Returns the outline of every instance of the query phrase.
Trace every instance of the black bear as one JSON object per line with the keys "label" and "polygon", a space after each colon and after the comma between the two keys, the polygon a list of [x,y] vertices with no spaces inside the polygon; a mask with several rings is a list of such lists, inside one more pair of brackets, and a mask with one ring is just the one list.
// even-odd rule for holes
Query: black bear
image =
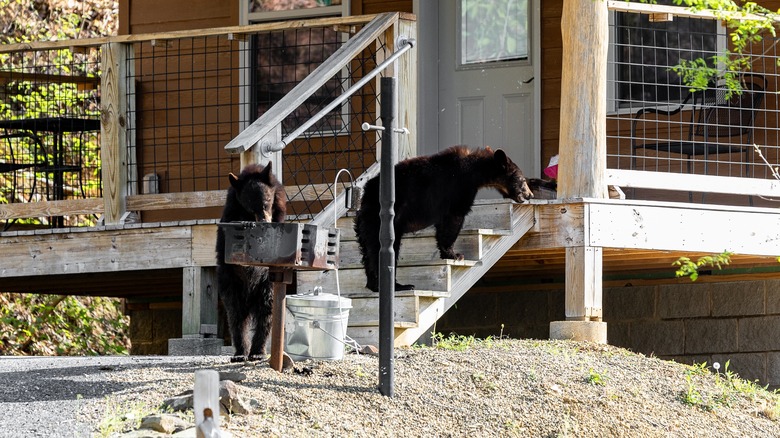
{"label": "black bear", "polygon": [[[441,258],[463,260],[463,255],[454,253],[453,245],[460,232],[466,215],[470,212],[479,188],[490,187],[497,189],[504,197],[517,202],[525,201],[533,196],[520,169],[500,148],[493,152],[489,147],[472,151],[464,146],[453,146],[433,155],[416,157],[398,163],[395,168],[396,188],[394,210],[395,214],[394,223],[395,236],[394,245],[396,263],[399,255],[401,238],[404,234],[417,231],[432,225],[436,227],[435,235]],[[380,228],[379,177],[367,181],[360,208],[355,219],[355,229],[367,279],[366,288],[378,291],[379,232]],[[413,285],[395,284],[396,290],[414,289]]]}
{"label": "black bear", "polygon": [[[235,349],[234,362],[262,359],[265,354],[265,346],[271,326],[272,306],[272,287],[268,277],[268,268],[262,267],[231,265],[225,263],[225,240],[224,231],[218,226],[217,239],[217,271],[219,294],[226,312],[232,343]],[[267,222],[284,222],[286,213],[286,197],[284,188],[272,173],[270,163],[266,166],[255,164],[246,166],[237,178],[232,172],[229,176],[230,185],[220,222],[248,221]]]}

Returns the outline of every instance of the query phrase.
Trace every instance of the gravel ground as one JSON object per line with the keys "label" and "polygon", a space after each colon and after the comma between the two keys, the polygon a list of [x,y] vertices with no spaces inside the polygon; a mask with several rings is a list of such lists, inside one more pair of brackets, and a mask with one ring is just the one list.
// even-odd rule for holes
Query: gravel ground
{"label": "gravel ground", "polygon": [[[0,359],[0,413],[0,436],[100,436],[100,429],[132,412],[135,417],[157,411],[163,400],[192,388],[194,371],[205,368],[242,372],[248,377],[239,383],[243,396],[254,408],[252,415],[234,415],[222,425],[236,437],[273,436],[372,437],[463,436],[476,437],[508,436],[529,437],[699,437],[703,436],[780,437],[780,397],[751,384],[674,363],[638,355],[616,347],[566,341],[496,340],[475,342],[463,351],[439,348],[396,349],[394,398],[382,396],[378,391],[378,358],[370,356],[347,355],[343,361],[296,363],[297,372],[276,373],[264,363],[230,364],[227,357],[169,358],[82,358],[78,367],[75,358],[26,359]],[[41,361],[37,367],[23,361]]]}

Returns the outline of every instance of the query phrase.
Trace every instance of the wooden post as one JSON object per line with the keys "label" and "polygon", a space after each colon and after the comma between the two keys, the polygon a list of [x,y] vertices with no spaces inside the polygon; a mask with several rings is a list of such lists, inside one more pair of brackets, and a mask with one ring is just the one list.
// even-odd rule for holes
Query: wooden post
{"label": "wooden post", "polygon": [[106,43],[101,48],[101,69],[103,73],[101,77],[101,152],[104,205],[104,224],[120,224],[126,209],[127,181],[127,140],[126,136],[127,122],[127,95],[126,91],[127,73],[123,67],[126,63],[128,50],[128,45],[120,43]]}
{"label": "wooden post", "polygon": [[183,272],[182,337],[216,336],[218,321],[218,298],[215,268],[205,268],[197,267],[185,267]]}
{"label": "wooden post", "polygon": [[262,145],[266,143],[274,145],[283,139],[282,136],[281,125],[279,125],[270,131],[255,144],[245,151],[241,152],[240,157],[240,163],[241,169],[250,164],[261,164],[266,165],[269,161],[272,162],[272,169],[273,173],[282,184],[283,182],[282,151],[272,153],[271,156],[264,155],[262,151]]}
{"label": "wooden post", "polygon": [[[417,155],[417,111],[418,107],[417,72],[417,48],[408,51],[396,61],[396,69],[398,105],[396,127],[408,129],[409,133],[397,136],[398,159],[403,160]],[[393,27],[394,32],[393,51],[397,50],[396,43],[400,35],[410,39],[417,39],[417,23],[403,13]]]}
{"label": "wooden post", "polygon": [[273,291],[272,316],[271,347],[271,355],[269,361],[270,367],[279,372],[283,370],[284,354],[285,322],[286,294],[286,285],[292,283],[292,277],[293,271],[290,269],[278,269],[270,268],[269,277],[272,283]]}
{"label": "wooden post", "polygon": [[608,11],[606,2],[590,0],[564,0],[562,21],[563,53],[562,72],[558,187],[557,192],[559,199],[585,197],[606,198],[608,194],[605,180],[606,162],[606,94],[608,31]]}
{"label": "wooden post", "polygon": [[602,316],[602,247],[573,247],[566,249],[566,319],[572,321],[600,321]]}
{"label": "wooden post", "polygon": [[[585,198],[607,198],[608,192],[605,178],[606,168],[606,91],[608,36],[608,11],[606,2],[589,0],[565,0],[562,13],[563,65],[561,87],[561,111],[559,157],[558,199]],[[562,338],[606,342],[606,325],[601,322],[602,272],[602,248],[587,246],[566,248],[566,321],[551,323],[550,337],[555,339]]]}

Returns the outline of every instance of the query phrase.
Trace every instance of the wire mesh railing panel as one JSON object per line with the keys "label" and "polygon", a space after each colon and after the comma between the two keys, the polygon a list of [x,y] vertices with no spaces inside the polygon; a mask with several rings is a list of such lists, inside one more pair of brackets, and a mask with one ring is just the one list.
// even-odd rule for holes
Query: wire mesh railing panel
{"label": "wire mesh railing panel", "polygon": [[[0,54],[0,203],[18,203],[102,197],[100,173],[100,47],[79,47],[21,51]],[[89,214],[58,217],[24,218],[5,222],[4,228],[26,224],[33,226],[77,226],[94,224],[97,216]]]}
{"label": "wire mesh railing panel", "polygon": [[[288,213],[297,220],[310,217],[323,209],[333,199],[332,185],[338,171],[345,167],[356,177],[376,161],[377,136],[373,133],[366,134],[359,128],[364,121],[375,122],[378,105],[377,80],[369,82],[350,98],[330,112],[284,149],[282,174],[285,186],[294,188],[290,194],[293,201],[288,205]],[[281,31],[258,35],[256,56],[258,89],[256,107],[258,117],[327,58],[345,41],[347,35],[328,28]],[[363,51],[346,65],[282,122],[282,137],[286,136],[315,115],[377,65],[377,56],[384,56],[387,49],[384,44],[376,43]]]}
{"label": "wire mesh railing panel", "polygon": [[[711,19],[676,17],[671,21],[653,22],[650,15],[627,12],[615,12],[611,14],[608,76],[607,129],[608,167],[614,169],[751,178],[771,178],[771,166],[779,165],[780,125],[777,114],[778,104],[778,40],[769,35],[749,45],[746,51],[747,67],[732,77],[723,64],[728,47],[727,31],[719,21]],[[695,88],[683,77],[691,73],[691,61],[708,73],[698,77]],[[706,187],[682,187],[679,189],[706,192]],[[728,82],[741,84],[737,91]]]}
{"label": "wire mesh railing panel", "polygon": [[[240,171],[239,156],[227,153],[223,147],[244,128],[267,111],[347,41],[360,26],[350,26],[347,32],[332,25],[259,32],[235,38],[225,35],[136,43],[128,64],[128,90],[135,90],[128,100],[134,103],[133,114],[135,126],[128,130],[128,141],[137,163],[137,182],[141,194],[153,192],[167,193],[226,189],[229,183],[226,175]],[[282,151],[282,169],[273,169],[286,187],[290,198],[288,213],[290,220],[305,219],[322,210],[332,198],[332,186],[338,169],[347,168],[356,176],[375,161],[376,135],[365,135],[359,128],[363,121],[375,122],[377,91],[372,81],[325,117]],[[377,42],[353,59],[282,121],[283,136],[290,133],[326,106],[376,64],[377,53],[384,57],[385,46]]]}
{"label": "wire mesh railing panel", "polygon": [[223,179],[238,166],[239,158],[226,153],[223,147],[238,132],[241,121],[239,114],[239,95],[249,89],[248,85],[242,86],[240,78],[241,56],[246,50],[241,41],[221,35],[136,43],[126,63],[128,97],[130,117],[136,122],[127,129],[130,159],[137,162],[137,180],[130,180],[130,185],[138,187],[141,194],[156,193],[175,193],[224,189]]}

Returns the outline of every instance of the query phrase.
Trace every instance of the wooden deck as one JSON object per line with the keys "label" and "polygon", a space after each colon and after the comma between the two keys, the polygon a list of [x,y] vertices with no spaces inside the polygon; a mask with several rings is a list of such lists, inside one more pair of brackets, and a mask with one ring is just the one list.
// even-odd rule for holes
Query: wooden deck
{"label": "wooden deck", "polygon": [[[522,207],[535,210],[536,226],[505,254],[485,278],[485,282],[517,280],[511,283],[530,285],[561,281],[565,272],[565,247],[603,247],[603,271],[605,281],[662,281],[674,272],[671,262],[682,256],[694,257],[728,250],[736,254],[731,265],[720,274],[752,277],[780,272],[780,211],[775,209],[621,200],[581,199],[577,200],[534,201]],[[2,291],[14,292],[90,294],[121,297],[165,293],[174,295],[181,292],[182,268],[213,267],[215,263],[216,220],[158,223],[144,223],[85,228],[3,232],[0,236]],[[712,275],[702,281],[715,281],[735,278],[725,275]]]}

